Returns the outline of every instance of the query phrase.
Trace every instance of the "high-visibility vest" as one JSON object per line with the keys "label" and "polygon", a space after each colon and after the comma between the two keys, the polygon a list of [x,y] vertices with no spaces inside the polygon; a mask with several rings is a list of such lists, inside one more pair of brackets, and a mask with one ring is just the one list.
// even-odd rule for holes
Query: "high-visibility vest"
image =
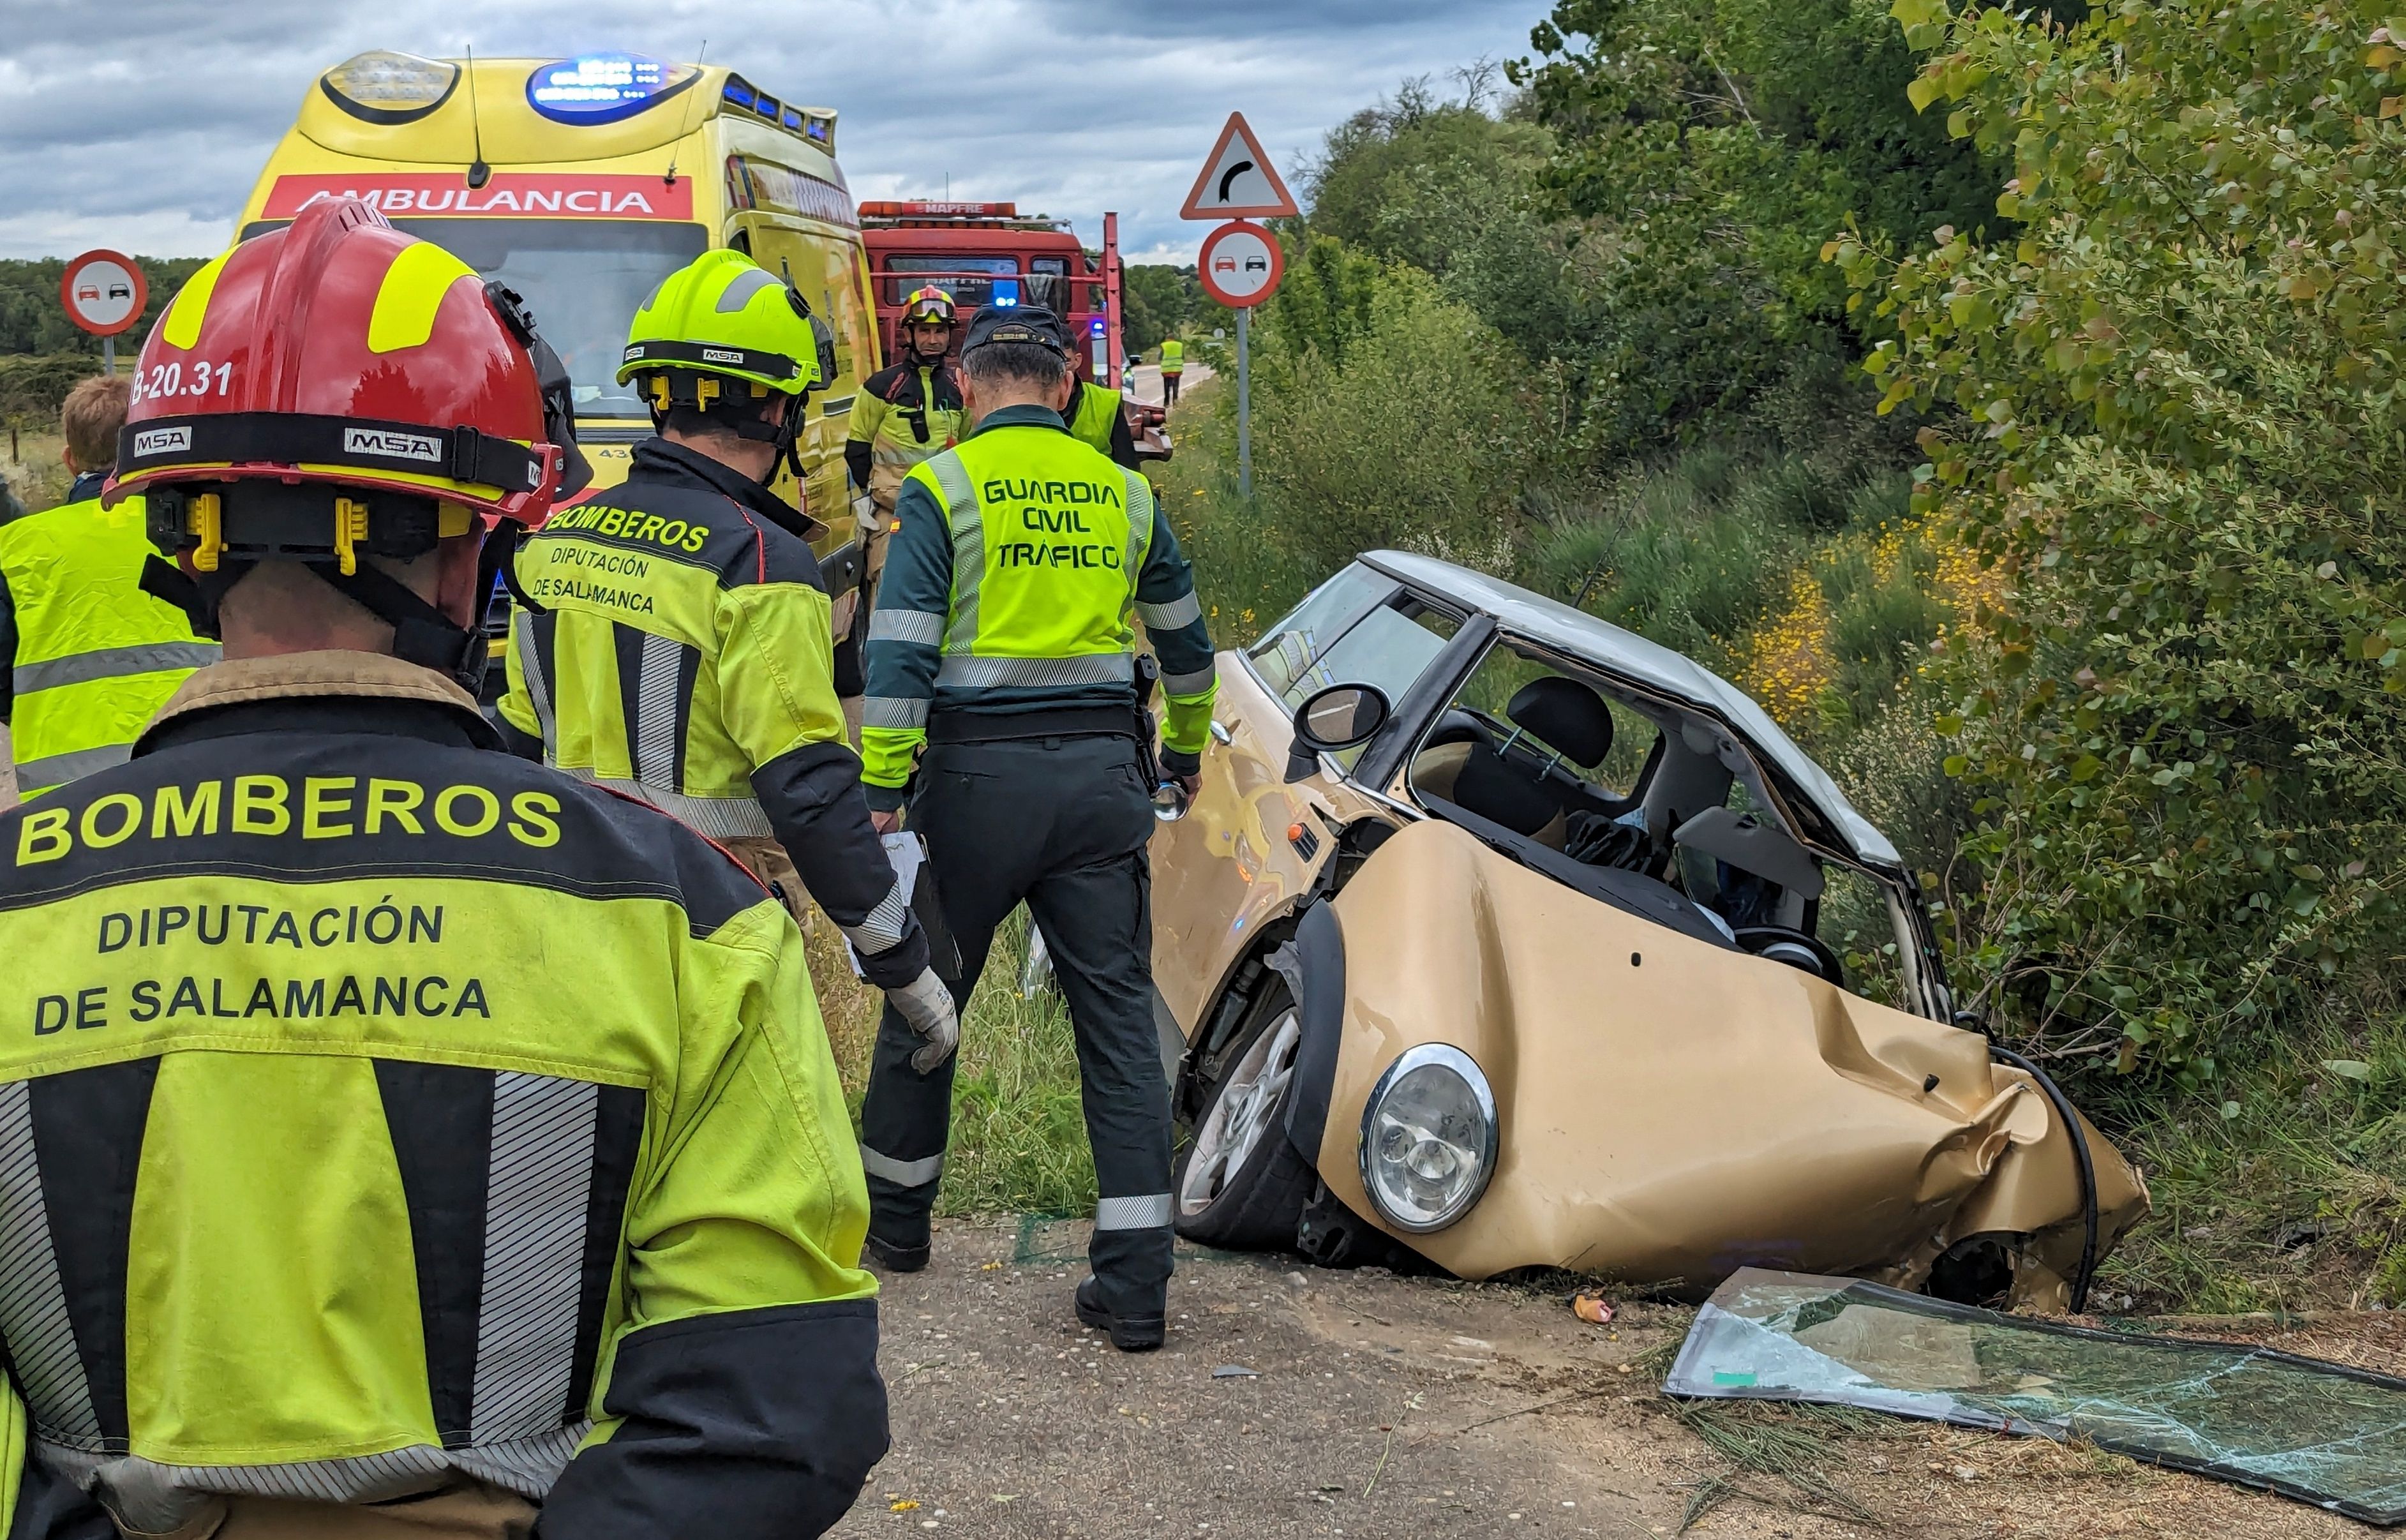
{"label": "high-visibility vest", "polygon": [[[955,564],[937,685],[975,688],[1124,683],[1132,678],[1133,634],[1128,616],[1153,527],[1152,494],[1143,477],[1109,461],[1088,445],[1041,426],[1012,426],[975,435],[913,471],[912,477],[932,483],[947,511]],[[1029,528],[1032,511],[1046,528]],[[1033,503],[1025,487],[1040,487]]]}
{"label": "high-visibility vest", "polygon": [[1165,374],[1180,374],[1182,370],[1183,345],[1180,340],[1170,339],[1161,343],[1159,366]]}
{"label": "high-visibility vest", "polygon": [[1117,393],[1088,382],[1081,381],[1077,397],[1068,417],[1068,427],[1073,437],[1108,457],[1111,449],[1111,441],[1123,406],[1123,398]]}
{"label": "high-visibility vest", "polygon": [[0,573],[14,610],[18,639],[12,667],[11,747],[21,796],[29,798],[125,760],[146,723],[193,670],[218,661],[218,644],[196,639],[182,613],[140,589],[144,561],[155,552],[146,534],[144,499],[130,496],[112,509],[103,509],[96,495],[0,523]]}

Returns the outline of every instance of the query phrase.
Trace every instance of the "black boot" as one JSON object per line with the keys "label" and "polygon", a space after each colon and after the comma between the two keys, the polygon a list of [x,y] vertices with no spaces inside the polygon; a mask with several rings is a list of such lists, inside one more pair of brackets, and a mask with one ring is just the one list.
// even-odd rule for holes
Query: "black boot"
{"label": "black boot", "polygon": [[1075,1311],[1082,1323],[1106,1332],[1115,1349],[1126,1352],[1151,1351],[1159,1348],[1165,1340],[1165,1316],[1158,1314],[1140,1316],[1115,1316],[1104,1307],[1098,1281],[1091,1277],[1081,1281],[1075,1292]]}
{"label": "black boot", "polygon": [[864,1261],[885,1272],[896,1274],[914,1273],[924,1269],[930,1260],[931,1244],[924,1239],[914,1245],[891,1242],[882,1239],[872,1230],[864,1238]]}

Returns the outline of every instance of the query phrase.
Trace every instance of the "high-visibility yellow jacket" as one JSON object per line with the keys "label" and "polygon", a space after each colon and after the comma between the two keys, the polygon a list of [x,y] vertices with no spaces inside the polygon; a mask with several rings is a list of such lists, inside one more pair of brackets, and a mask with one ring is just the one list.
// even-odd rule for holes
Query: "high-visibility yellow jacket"
{"label": "high-visibility yellow jacket", "polygon": [[1071,436],[1092,447],[1124,468],[1138,469],[1133,431],[1127,421],[1120,394],[1083,379],[1064,418]]}
{"label": "high-visibility yellow jacket", "polygon": [[1162,341],[1159,350],[1159,366],[1164,374],[1180,374],[1182,371],[1183,344],[1179,340],[1172,338]]}
{"label": "high-visibility yellow jacket", "polygon": [[953,445],[967,427],[957,374],[949,362],[927,368],[907,359],[865,379],[850,408],[845,453],[853,482],[870,494],[878,509],[889,512],[902,479],[913,466]]}
{"label": "high-visibility yellow jacket", "polygon": [[716,839],[774,839],[785,851],[812,896],[853,941],[869,979],[885,988],[910,982],[927,966],[927,946],[870,823],[831,673],[830,601],[797,513],[757,484],[707,457],[657,438],[636,445],[626,481],[553,516],[517,554],[519,588],[544,611],[514,614],[502,717],[521,736],[516,746],[573,774],[651,802]]}
{"label": "high-visibility yellow jacket", "polygon": [[1191,771],[1204,742],[1217,686],[1213,655],[1188,567],[1144,477],[1113,465],[1065,431],[1060,417],[1040,406],[1013,406],[993,411],[961,445],[912,471],[896,503],[899,523],[870,628],[862,741],[870,805],[898,807],[932,714],[952,711],[1006,715],[1083,706],[1134,708],[1134,639],[1130,615],[1142,619],[1161,668],[1166,705],[1161,731],[1167,768]]}
{"label": "high-visibility yellow jacket", "polygon": [[112,510],[99,506],[100,474],[79,476],[63,505],[0,521],[0,664],[9,671],[0,682],[0,721],[8,722],[21,796],[30,797],[125,759],[143,726],[191,671],[218,658],[217,643],[196,639],[182,613],[139,589],[140,572],[153,549],[146,535],[144,500],[130,497]]}
{"label": "high-visibility yellow jacket", "polygon": [[511,756],[456,684],[387,657],[332,652],[224,663],[193,677],[120,765],[0,818],[0,1331],[41,1470],[106,1495],[131,1529],[170,1531],[214,1491],[364,1503],[466,1475],[545,1503],[542,1533],[587,1537],[813,1533],[841,1516],[886,1443],[872,1279],[857,1268],[867,1193],[795,925],[726,854],[659,812]]}

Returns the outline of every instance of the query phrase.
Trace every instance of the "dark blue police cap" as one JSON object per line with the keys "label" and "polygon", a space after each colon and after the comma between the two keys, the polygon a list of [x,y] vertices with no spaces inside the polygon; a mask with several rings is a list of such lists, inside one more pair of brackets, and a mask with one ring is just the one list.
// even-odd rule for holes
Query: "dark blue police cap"
{"label": "dark blue police cap", "polygon": [[984,305],[971,318],[961,350],[966,353],[991,342],[1038,342],[1067,357],[1073,349],[1061,321],[1047,306],[1023,304],[1006,307]]}

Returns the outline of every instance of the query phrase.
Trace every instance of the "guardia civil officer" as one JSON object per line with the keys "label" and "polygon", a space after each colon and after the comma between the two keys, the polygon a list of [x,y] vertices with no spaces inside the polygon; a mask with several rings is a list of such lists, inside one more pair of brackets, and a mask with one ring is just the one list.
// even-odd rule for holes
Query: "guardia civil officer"
{"label": "guardia civil officer", "polygon": [[663,281],[634,316],[618,379],[635,381],[659,434],[635,445],[627,480],[553,519],[516,558],[517,587],[530,607],[515,615],[502,713],[521,752],[659,807],[724,843],[805,919],[806,890],[846,934],[870,982],[887,991],[915,1030],[948,1052],[958,1032],[951,996],[929,966],[927,943],[870,823],[831,673],[831,602],[806,535],[809,521],[765,486],[781,461],[793,466],[807,390],[821,378],[816,336],[801,297],[741,252],[710,251]]}
{"label": "guardia civil officer", "polygon": [[64,462],[75,477],[64,503],[34,515],[0,507],[0,721],[10,725],[19,793],[28,798],[94,770],[123,762],[145,723],[192,670],[217,659],[217,644],[194,635],[184,614],[140,590],[139,578],[150,550],[138,497],[104,509],[100,496],[126,416],[132,381],[119,374],[83,379],[69,390],[61,410]]}
{"label": "guardia civil officer", "polygon": [[[1077,1288],[1076,1311],[1125,1350],[1159,1346],[1171,1259],[1170,1111],[1153,1023],[1146,842],[1153,825],[1148,766],[1153,725],[1139,702],[1129,612],[1142,617],[1164,672],[1160,766],[1192,789],[1216,690],[1211,649],[1185,561],[1144,480],[1069,434],[1062,415],[1077,387],[1065,332],[1049,310],[1027,305],[976,314],[962,354],[970,435],[909,473],[897,502],[898,530],[870,626],[863,740],[870,803],[890,826],[907,802],[909,826],[926,838],[948,924],[963,954],[958,999],[973,989],[998,923],[1024,898],[1047,940],[1076,1032],[1087,1123],[1100,1189],[1088,1279]],[[890,1010],[882,1023],[863,1119],[862,1151],[873,1198],[869,1254],[897,1271],[925,1266],[947,1130],[952,1061],[924,1052],[904,1020]]]}
{"label": "guardia civil officer", "polygon": [[794,923],[748,873],[673,817],[505,753],[471,693],[486,651],[474,627],[503,546],[486,532],[539,524],[563,487],[576,486],[567,380],[508,291],[347,199],[321,203],[204,267],[168,309],[140,356],[144,375],[223,380],[206,394],[162,393],[135,403],[106,502],[144,495],[152,539],[177,558],[150,580],[224,643],[222,661],[190,677],[120,764],[0,817],[0,1344],[14,1392],[0,1401],[0,1520],[18,1540],[134,1534],[399,1540],[819,1534],[842,1516],[886,1444],[872,1279],[856,1266],[867,1200]]}

